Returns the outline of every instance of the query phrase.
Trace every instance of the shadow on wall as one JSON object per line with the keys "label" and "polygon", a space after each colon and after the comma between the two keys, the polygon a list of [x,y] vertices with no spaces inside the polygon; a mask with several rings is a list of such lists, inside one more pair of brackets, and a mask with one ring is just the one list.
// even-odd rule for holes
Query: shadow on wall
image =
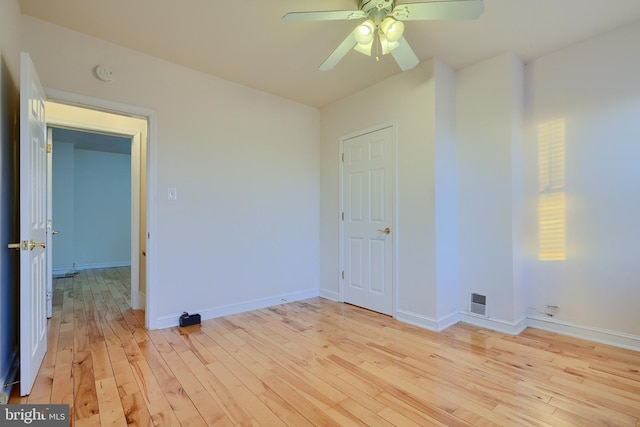
{"label": "shadow on wall", "polygon": [[0,59],[0,192],[0,255],[0,395],[5,392],[4,385],[11,380],[9,376],[14,359],[17,354],[19,339],[19,311],[19,252],[6,249],[6,244],[19,241],[19,92],[12,78],[3,55]]}

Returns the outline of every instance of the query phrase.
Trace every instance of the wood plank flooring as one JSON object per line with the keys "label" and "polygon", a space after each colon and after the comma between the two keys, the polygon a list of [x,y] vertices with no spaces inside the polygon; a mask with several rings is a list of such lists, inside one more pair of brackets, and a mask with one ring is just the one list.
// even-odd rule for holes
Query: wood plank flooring
{"label": "wood plank flooring", "polygon": [[640,353],[532,329],[514,337],[463,324],[456,325],[441,333],[433,333],[363,309],[317,298],[202,322],[203,325],[146,332],[142,312],[129,309],[129,269],[85,270],[74,278],[55,279],[54,314],[49,322],[48,351],[31,395],[22,399],[14,393],[9,403],[69,403],[75,426],[113,425],[168,426],[485,426],[640,426]]}

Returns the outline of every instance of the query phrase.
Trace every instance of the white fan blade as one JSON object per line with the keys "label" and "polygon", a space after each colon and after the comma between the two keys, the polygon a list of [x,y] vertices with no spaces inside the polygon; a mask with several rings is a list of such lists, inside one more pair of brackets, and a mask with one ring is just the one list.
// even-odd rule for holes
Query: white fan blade
{"label": "white fan blade", "polygon": [[391,54],[394,58],[403,72],[411,69],[418,65],[420,61],[404,37],[401,37],[398,41],[399,45],[395,49],[391,50]]}
{"label": "white fan blade", "polygon": [[296,22],[313,21],[336,20],[349,20],[365,18],[366,14],[363,11],[358,10],[354,11],[322,11],[300,12],[292,12],[287,14],[282,18],[284,22]]}
{"label": "white fan blade", "polygon": [[357,42],[352,31],[345,39],[331,54],[320,66],[319,69],[323,71],[327,71],[332,69],[350,50],[356,46]]}
{"label": "white fan blade", "polygon": [[399,20],[453,20],[476,19],[481,15],[484,10],[483,0],[447,0],[445,1],[436,1],[417,3],[404,4],[396,6],[392,12],[392,16]]}

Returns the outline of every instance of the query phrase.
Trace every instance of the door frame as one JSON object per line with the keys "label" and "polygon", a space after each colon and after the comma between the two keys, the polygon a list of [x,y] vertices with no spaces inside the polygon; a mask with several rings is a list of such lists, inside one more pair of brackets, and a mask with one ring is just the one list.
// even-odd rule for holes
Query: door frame
{"label": "door frame", "polygon": [[392,231],[391,235],[392,243],[392,303],[392,317],[396,318],[397,309],[396,305],[398,291],[397,286],[398,280],[397,276],[398,252],[398,206],[397,202],[398,182],[398,136],[397,125],[394,120],[393,122],[385,122],[341,136],[339,142],[339,151],[338,155],[339,171],[339,210],[338,214],[339,224],[339,269],[338,273],[339,281],[339,302],[345,302],[345,279],[343,275],[345,268],[344,227],[344,222],[342,216],[345,210],[344,205],[345,184],[344,179],[344,154],[345,142],[350,139],[381,130],[387,128],[391,128],[393,137],[392,144],[393,159],[392,163],[394,168],[392,175],[393,182],[392,207]]}
{"label": "door frame", "polygon": [[[157,309],[154,288],[156,273],[156,238],[156,215],[157,209],[154,195],[156,191],[156,116],[153,110],[128,105],[56,90],[45,89],[47,94],[47,100],[91,110],[145,119],[147,122],[146,161],[146,254],[145,258],[146,270],[145,301],[134,301],[134,293],[132,289],[132,305],[144,306],[145,312],[145,328],[150,329],[157,329],[156,313]],[[136,256],[132,258],[132,288],[134,287],[134,274],[137,285],[135,299],[139,294],[139,269],[134,273],[134,264],[139,267],[138,261],[140,252],[139,243],[140,230],[139,223],[139,216],[140,208],[139,201],[140,181],[141,175],[139,170],[140,150],[141,143],[139,133],[129,129],[123,129],[67,120],[47,120],[48,126],[91,130],[104,133],[115,133],[132,138],[132,151],[131,155],[132,163],[137,162],[138,171],[132,175],[132,256],[134,249]]]}

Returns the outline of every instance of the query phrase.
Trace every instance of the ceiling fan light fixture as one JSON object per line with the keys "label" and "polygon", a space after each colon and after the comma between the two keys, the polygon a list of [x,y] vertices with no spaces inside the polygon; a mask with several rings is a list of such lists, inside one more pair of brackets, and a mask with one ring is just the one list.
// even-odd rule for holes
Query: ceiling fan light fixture
{"label": "ceiling fan light fixture", "polygon": [[403,34],[404,30],[404,23],[395,19],[391,16],[387,16],[381,23],[380,28],[381,34],[383,34],[389,42],[393,43],[399,41]]}
{"label": "ceiling fan light fixture", "polygon": [[374,32],[376,28],[375,23],[371,20],[366,20],[356,28],[354,32],[354,36],[358,44],[366,46],[372,42],[374,37]]}
{"label": "ceiling fan light fixture", "polygon": [[372,48],[373,44],[373,40],[367,44],[362,44],[358,43],[354,48],[356,51],[368,56],[371,56]]}
{"label": "ceiling fan light fixture", "polygon": [[392,41],[394,42],[389,41],[385,35],[381,35],[380,38],[380,43],[383,55],[389,54],[393,50],[399,46],[401,44],[397,41]]}

